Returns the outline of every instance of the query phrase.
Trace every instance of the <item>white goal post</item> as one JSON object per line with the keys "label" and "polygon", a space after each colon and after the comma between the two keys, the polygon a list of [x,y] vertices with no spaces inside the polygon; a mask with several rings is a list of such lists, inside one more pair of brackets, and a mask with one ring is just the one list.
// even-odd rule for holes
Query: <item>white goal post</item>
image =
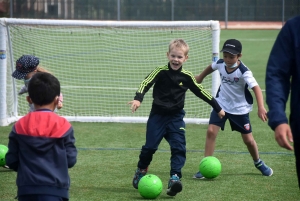
{"label": "white goal post", "polygon": [[[220,26],[218,21],[103,21],[69,20],[24,19],[0,18],[0,92],[1,96],[0,103],[0,126],[5,126],[16,121],[28,112],[28,105],[26,101],[26,94],[18,96],[18,92],[23,85],[23,81],[13,79],[11,75],[15,68],[15,62],[21,56],[27,54],[34,55],[40,59],[40,66],[47,69],[59,79],[64,99],[64,107],[58,111],[59,115],[66,117],[70,121],[95,122],[125,122],[142,123],[146,122],[151,108],[152,100],[152,89],[147,93],[141,106],[135,113],[131,113],[130,107],[127,103],[132,100],[140,83],[154,68],[167,64],[166,52],[168,51],[168,45],[171,40],[177,38],[183,38],[190,46],[189,58],[184,65],[185,69],[191,71],[194,75],[198,74],[212,62],[218,59],[219,55]],[[186,95],[185,108],[186,114],[185,119],[186,123],[208,123],[211,107],[205,102],[188,91]],[[202,84],[206,90],[215,95],[219,86],[219,74],[215,71],[211,76],[207,77]]]}

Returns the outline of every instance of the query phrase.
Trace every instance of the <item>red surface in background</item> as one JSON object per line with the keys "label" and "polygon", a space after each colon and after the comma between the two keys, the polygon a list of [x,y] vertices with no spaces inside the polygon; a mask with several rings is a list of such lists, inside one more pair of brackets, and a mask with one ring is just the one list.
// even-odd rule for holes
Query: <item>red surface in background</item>
{"label": "red surface in background", "polygon": [[[227,29],[281,29],[283,24],[282,22],[264,22],[246,21],[231,21],[227,22]],[[224,21],[220,21],[221,30],[222,29],[226,29],[226,26]]]}

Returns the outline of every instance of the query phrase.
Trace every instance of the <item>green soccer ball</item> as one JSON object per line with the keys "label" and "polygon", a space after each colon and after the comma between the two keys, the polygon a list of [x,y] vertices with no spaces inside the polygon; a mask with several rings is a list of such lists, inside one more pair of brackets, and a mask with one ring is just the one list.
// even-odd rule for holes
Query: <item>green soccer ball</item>
{"label": "green soccer ball", "polygon": [[221,172],[221,165],[220,160],[213,156],[207,156],[200,161],[199,168],[200,173],[206,178],[211,179],[216,178]]}
{"label": "green soccer ball", "polygon": [[8,152],[8,147],[4,145],[0,144],[0,166],[2,166],[6,165],[5,157],[7,152]]}
{"label": "green soccer ball", "polygon": [[162,183],[161,179],[157,176],[152,174],[147,174],[141,178],[138,184],[138,190],[140,194],[143,198],[150,199],[154,199],[158,197],[161,194],[163,186]]}

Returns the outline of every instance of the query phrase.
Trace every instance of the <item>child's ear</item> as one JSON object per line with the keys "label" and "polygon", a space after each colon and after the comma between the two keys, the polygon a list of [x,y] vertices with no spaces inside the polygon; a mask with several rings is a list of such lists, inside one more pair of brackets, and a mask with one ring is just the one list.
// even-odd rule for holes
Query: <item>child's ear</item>
{"label": "child's ear", "polygon": [[242,57],[242,53],[241,53],[239,54],[238,55],[238,59]]}
{"label": "child's ear", "polygon": [[55,110],[57,107],[59,103],[59,96],[56,96],[51,104],[53,108],[52,107],[52,111],[56,111]]}
{"label": "child's ear", "polygon": [[30,97],[28,96],[26,96],[26,99],[29,104],[32,104],[33,103]]}
{"label": "child's ear", "polygon": [[54,103],[56,104],[54,105],[58,105],[59,103],[59,97],[58,95],[55,99]]}

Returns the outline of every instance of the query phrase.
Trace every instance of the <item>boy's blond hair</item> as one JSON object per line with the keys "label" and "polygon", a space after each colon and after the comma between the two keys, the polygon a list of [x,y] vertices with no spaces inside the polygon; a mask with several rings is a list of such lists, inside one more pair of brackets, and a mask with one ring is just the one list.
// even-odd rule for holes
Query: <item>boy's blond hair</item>
{"label": "boy's blond hair", "polygon": [[172,49],[177,48],[179,48],[183,50],[185,55],[188,55],[189,49],[189,47],[187,43],[182,39],[175,39],[171,41],[169,45],[169,53]]}

